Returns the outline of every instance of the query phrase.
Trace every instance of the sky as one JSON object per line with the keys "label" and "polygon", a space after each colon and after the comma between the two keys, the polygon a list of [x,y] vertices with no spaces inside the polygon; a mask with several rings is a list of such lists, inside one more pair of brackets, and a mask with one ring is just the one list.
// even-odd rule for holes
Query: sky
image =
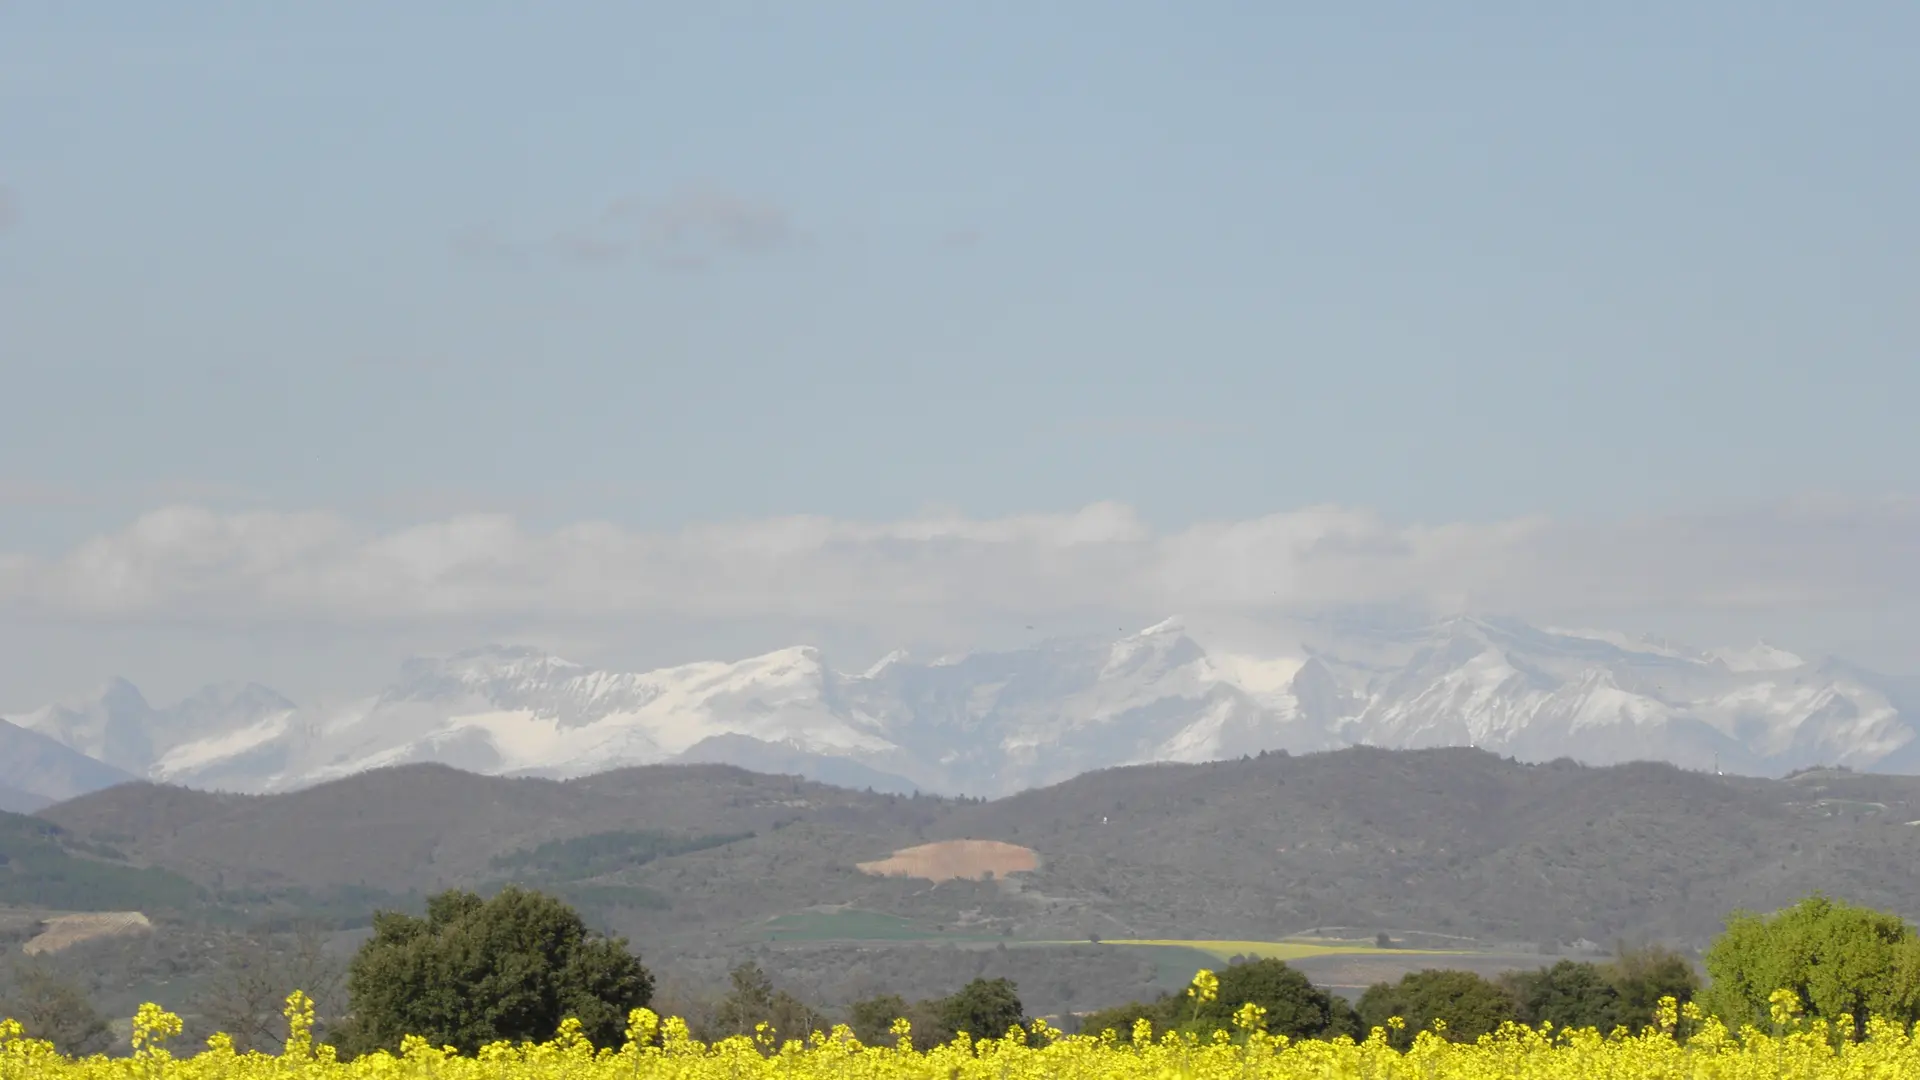
{"label": "sky", "polygon": [[1604,5],[890,4],[21,3],[0,6],[0,660],[0,707],[23,707],[121,673],[163,697],[212,679],[259,678],[297,694],[384,677],[404,655],[508,637],[635,667],[819,640],[857,658],[901,643],[998,645],[1036,622],[1070,629],[1196,611],[1252,625],[1273,612],[1390,602],[1838,652],[1887,671],[1920,672],[1920,362],[1920,141],[1908,133],[1920,104],[1920,8],[1905,3]]}

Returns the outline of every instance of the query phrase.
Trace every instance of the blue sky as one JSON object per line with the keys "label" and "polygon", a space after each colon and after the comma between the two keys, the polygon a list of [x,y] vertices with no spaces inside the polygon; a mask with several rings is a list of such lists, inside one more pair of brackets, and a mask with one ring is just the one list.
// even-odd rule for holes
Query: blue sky
{"label": "blue sky", "polygon": [[811,513],[837,521],[905,521],[935,506],[978,520],[1122,503],[1158,534],[1338,503],[1399,524],[1683,517],[1813,496],[1854,500],[1915,495],[1920,151],[1908,131],[1920,106],[1920,7],[1895,3],[1614,5],[714,4],[9,4],[0,15],[0,364],[9,406],[0,418],[0,548],[42,566],[165,505],[331,515],[378,533],[474,512],[503,512],[534,533],[588,520],[649,532]]}

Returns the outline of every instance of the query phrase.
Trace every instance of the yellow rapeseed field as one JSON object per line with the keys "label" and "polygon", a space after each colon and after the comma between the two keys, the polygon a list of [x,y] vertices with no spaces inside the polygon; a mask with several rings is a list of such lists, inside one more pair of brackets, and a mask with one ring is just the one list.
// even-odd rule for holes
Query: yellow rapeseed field
{"label": "yellow rapeseed field", "polygon": [[[1688,1078],[1703,1080],[1890,1080],[1920,1077],[1920,1045],[1896,1024],[1873,1022],[1862,1042],[1840,1037],[1820,1021],[1806,1022],[1792,993],[1776,993],[1772,1029],[1731,1032],[1695,1010],[1664,1001],[1657,1025],[1637,1034],[1536,1030],[1515,1025],[1466,1045],[1424,1031],[1406,1053],[1391,1048],[1382,1029],[1363,1041],[1293,1041],[1263,1034],[1261,1010],[1252,1004],[1241,1008],[1232,1031],[1151,1039],[1144,1030],[1127,1035],[1067,1036],[1040,1022],[993,1039],[967,1039],[925,1052],[913,1051],[904,1020],[894,1026],[895,1046],[861,1046],[844,1027],[776,1047],[770,1038],[737,1037],[708,1045],[690,1038],[685,1023],[638,1009],[631,1014],[627,1043],[618,1049],[593,1049],[570,1020],[551,1041],[538,1044],[495,1044],[467,1057],[411,1039],[396,1056],[382,1052],[342,1063],[312,1040],[312,1003],[298,993],[288,1001],[289,1038],[282,1055],[238,1054],[223,1036],[192,1056],[174,1056],[164,1044],[182,1030],[180,1018],[148,1004],[134,1020],[132,1057],[68,1059],[46,1043],[28,1039],[12,1020],[0,1025],[0,1080],[383,1080],[899,1080],[1554,1080]],[[1685,1039],[1674,1035],[1684,1024],[1696,1032]],[[1211,985],[1203,972],[1195,987]]]}
{"label": "yellow rapeseed field", "polygon": [[1366,955],[1407,956],[1445,956],[1468,955],[1467,950],[1428,950],[1405,948],[1386,949],[1369,942],[1343,942],[1330,944],[1313,942],[1180,939],[1103,939],[1103,945],[1193,949],[1223,960],[1240,955],[1287,961],[1320,957]]}

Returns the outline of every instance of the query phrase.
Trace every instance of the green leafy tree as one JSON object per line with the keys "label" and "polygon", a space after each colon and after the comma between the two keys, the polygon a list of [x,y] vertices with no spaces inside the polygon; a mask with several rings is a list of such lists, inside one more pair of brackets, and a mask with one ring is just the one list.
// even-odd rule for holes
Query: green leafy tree
{"label": "green leafy tree", "polygon": [[83,1056],[105,1052],[112,1042],[108,1021],[100,1015],[87,991],[78,983],[30,962],[17,970],[10,991],[0,1003],[0,1014],[18,1021],[29,1037],[49,1041],[62,1053],[71,1056]]}
{"label": "green leafy tree", "polygon": [[948,1035],[965,1032],[975,1039],[992,1038],[997,1039],[1005,1035],[1011,1026],[1026,1024],[1025,1010],[1018,996],[1016,984],[1005,978],[976,978],[955,994],[939,1001],[936,1012]]}
{"label": "green leafy tree", "polygon": [[1552,966],[1534,971],[1510,973],[1499,981],[1515,1000],[1517,1017],[1521,1022],[1536,1026],[1548,1022],[1561,1029],[1595,1028],[1605,1034],[1624,1023],[1621,993],[1598,964],[1562,959]]}
{"label": "green leafy tree", "polygon": [[849,1010],[849,1025],[857,1040],[872,1047],[891,1043],[891,1028],[896,1019],[909,1018],[910,1005],[897,994],[885,994],[854,1002]]}
{"label": "green leafy tree", "polygon": [[721,1036],[755,1034],[758,1024],[765,1022],[772,1028],[776,1039],[805,1039],[815,1030],[826,1026],[824,1017],[791,993],[774,988],[770,979],[756,963],[738,965],[730,974],[731,991],[717,1004],[714,1015],[715,1033]]}
{"label": "green leafy tree", "polygon": [[1689,960],[1672,950],[1656,945],[1637,948],[1620,948],[1614,961],[1602,966],[1603,970],[1619,995],[1619,1022],[1635,1032],[1653,1024],[1659,1001],[1670,996],[1680,1003],[1692,1001],[1700,991],[1700,976]]}
{"label": "green leafy tree", "polygon": [[1857,1033],[1863,1033],[1870,1014],[1907,1025],[1920,1018],[1920,935],[1898,917],[1816,895],[1769,917],[1738,911],[1703,957],[1710,984],[1701,1001],[1732,1028],[1747,1024],[1765,1027],[1770,1022],[1769,997],[1781,988],[1795,992],[1810,1016],[1834,1020],[1844,1014],[1853,1016]]}
{"label": "green leafy tree", "polygon": [[1396,984],[1378,983],[1364,991],[1356,1007],[1360,1022],[1365,1028],[1385,1027],[1390,1018],[1399,1017],[1407,1024],[1403,1030],[1390,1033],[1390,1040],[1397,1046],[1408,1046],[1418,1031],[1432,1029],[1435,1018],[1445,1022],[1445,1037],[1452,1041],[1470,1042],[1497,1029],[1505,1021],[1516,1019],[1517,1011],[1513,997],[1505,989],[1473,972],[1430,969],[1404,975]]}
{"label": "green leafy tree", "polygon": [[450,891],[428,898],[426,918],[384,911],[374,917],[373,934],[354,957],[347,977],[352,1016],[340,1039],[354,1053],[394,1047],[409,1033],[468,1052],[497,1040],[536,1040],[551,1037],[565,1018],[578,1018],[587,1036],[598,1045],[615,1045],[622,1039],[628,1011],[647,1004],[653,991],[652,977],[622,939],[592,935],[574,909],[543,893],[509,887],[489,900],[467,891]]}
{"label": "green leafy tree", "polygon": [[1218,991],[1216,1000],[1198,1005],[1185,1025],[1205,1037],[1216,1030],[1234,1030],[1233,1016],[1243,1004],[1252,1003],[1266,1009],[1266,1032],[1297,1039],[1328,1037],[1354,1033],[1356,1025],[1345,1002],[1313,986],[1305,975],[1278,959],[1264,958],[1230,964],[1218,972]]}
{"label": "green leafy tree", "polygon": [[757,964],[747,963],[735,967],[729,974],[730,990],[716,1005],[713,1018],[714,1034],[720,1037],[753,1034],[757,1023],[768,1022],[773,1008],[775,992],[770,979]]}

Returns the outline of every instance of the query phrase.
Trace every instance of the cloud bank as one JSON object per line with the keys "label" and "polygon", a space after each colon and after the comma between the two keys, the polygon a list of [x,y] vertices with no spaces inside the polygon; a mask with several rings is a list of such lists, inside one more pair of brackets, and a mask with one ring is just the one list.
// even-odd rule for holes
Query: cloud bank
{"label": "cloud bank", "polygon": [[590,521],[538,532],[505,515],[466,515],[380,532],[329,512],[217,512],[190,504],[160,509],[52,557],[0,552],[0,609],[53,618],[248,621],[306,619],[359,623],[468,618],[809,618],[877,625],[908,625],[944,619],[1100,611],[1254,614],[1349,604],[1409,604],[1451,611],[1868,609],[1913,607],[1920,599],[1920,499],[1783,503],[1734,512],[1595,523],[1526,518],[1484,523],[1404,524],[1361,510],[1326,506],[1157,532],[1127,506],[1101,502],[1073,512],[983,519],[938,514],[877,523],[803,516],[652,532]]}

